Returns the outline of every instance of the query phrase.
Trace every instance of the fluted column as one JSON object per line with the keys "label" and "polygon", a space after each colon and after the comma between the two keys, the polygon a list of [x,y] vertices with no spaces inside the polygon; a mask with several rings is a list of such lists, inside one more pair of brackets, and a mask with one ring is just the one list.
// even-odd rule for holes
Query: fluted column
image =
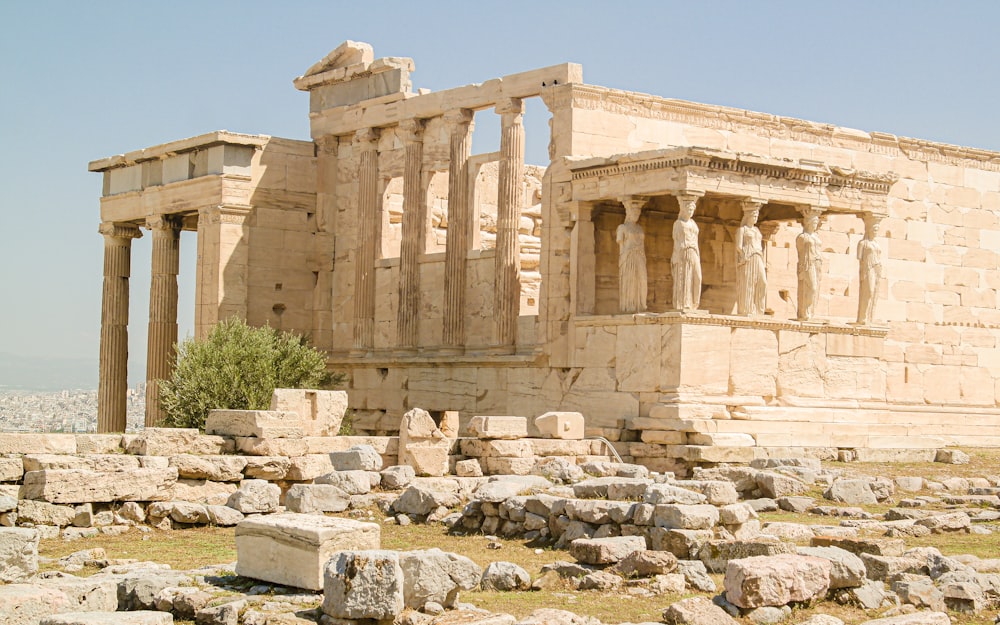
{"label": "fluted column", "polygon": [[408,118],[399,124],[400,135],[404,145],[404,163],[402,235],[400,259],[399,292],[399,303],[397,311],[397,346],[406,349],[416,348],[418,341],[420,294],[419,254],[425,249],[425,232],[427,219],[425,195],[422,186],[422,121]]}
{"label": "fluted column", "polygon": [[377,245],[379,192],[378,185],[378,172],[377,131],[371,127],[357,131],[354,138],[355,145],[359,150],[358,228],[354,305],[354,346],[356,350],[365,351],[372,349],[374,342],[375,286],[375,265]]}
{"label": "fluted column", "polygon": [[498,176],[497,228],[495,258],[495,278],[496,284],[494,306],[495,328],[495,346],[505,349],[515,347],[520,303],[520,260],[518,230],[523,199],[524,144],[523,112],[524,108],[521,99],[511,98],[496,105],[496,112],[501,115],[501,134]]}
{"label": "fluted column", "polygon": [[445,296],[443,318],[443,342],[446,347],[457,350],[463,347],[465,342],[465,309],[466,261],[469,245],[471,218],[471,204],[469,200],[468,180],[469,176],[468,160],[471,153],[472,132],[474,115],[472,111],[465,109],[458,109],[445,114],[444,118],[450,129],[449,182],[447,214],[448,224],[446,239],[444,286]]}
{"label": "fluted column", "polygon": [[170,379],[175,362],[174,346],[178,337],[178,326],[177,322],[180,225],[176,217],[156,216],[147,219],[147,225],[152,235],[152,254],[147,353],[147,373],[145,426],[155,428],[162,420],[164,415],[159,404],[159,381]]}
{"label": "fluted column", "polygon": [[104,237],[104,266],[99,371],[98,417],[98,432],[125,432],[126,420],[129,292],[130,260],[132,239],[142,237],[141,231],[135,225],[106,222],[101,224],[99,231]]}

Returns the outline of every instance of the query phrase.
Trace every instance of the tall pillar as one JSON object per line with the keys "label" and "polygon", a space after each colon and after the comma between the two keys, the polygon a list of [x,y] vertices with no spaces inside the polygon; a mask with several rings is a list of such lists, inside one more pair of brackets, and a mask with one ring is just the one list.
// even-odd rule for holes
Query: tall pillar
{"label": "tall pillar", "polygon": [[145,426],[156,427],[164,417],[159,404],[159,381],[169,379],[172,374],[175,362],[174,348],[178,337],[177,315],[178,311],[178,289],[180,226],[178,218],[161,215],[147,218],[147,225],[152,235],[152,256],[147,353],[147,373]]}
{"label": "tall pillar", "polygon": [[379,206],[377,132],[374,128],[365,128],[357,131],[354,138],[355,147],[359,150],[359,173],[357,245],[354,303],[354,348],[358,351],[367,351],[372,349],[374,345],[375,285],[375,262],[378,242],[376,238],[380,216],[378,212]]}
{"label": "tall pillar", "polygon": [[501,115],[501,134],[498,176],[497,229],[495,257],[495,292],[494,307],[495,329],[494,345],[504,351],[514,350],[520,306],[520,257],[518,231],[523,200],[524,141],[523,114],[524,108],[521,99],[511,98],[497,104],[496,112]]}
{"label": "tall pillar", "polygon": [[404,147],[404,163],[402,235],[400,259],[399,294],[399,304],[397,310],[397,346],[406,349],[415,349],[418,343],[420,292],[419,256],[425,249],[427,214],[426,200],[422,182],[422,121],[414,119],[400,121],[399,128]]}
{"label": "tall pillar", "polygon": [[469,173],[468,160],[470,156],[474,113],[466,108],[447,112],[444,118],[450,129],[449,180],[447,214],[448,224],[446,239],[444,286],[445,296],[443,315],[443,343],[448,349],[459,350],[465,345],[465,309],[466,261],[470,243],[471,212],[472,208],[469,196]]}
{"label": "tall pillar", "polygon": [[574,261],[570,264],[571,302],[571,309],[578,315],[594,314],[596,302],[596,285],[595,281],[596,261],[593,215],[593,206],[589,204],[578,204],[573,211],[575,218],[571,235],[571,257]]}
{"label": "tall pillar", "polygon": [[99,371],[98,419],[97,432],[124,432],[126,427],[127,372],[130,257],[132,239],[143,236],[138,227],[132,224],[106,222],[101,224],[99,231],[104,237],[104,266]]}
{"label": "tall pillar", "polygon": [[315,225],[314,250],[316,279],[313,292],[312,307],[312,343],[319,349],[328,350],[332,349],[333,315],[333,271],[335,244],[335,236],[337,169],[337,155],[339,148],[339,138],[334,135],[326,135],[316,139],[317,148],[317,207]]}

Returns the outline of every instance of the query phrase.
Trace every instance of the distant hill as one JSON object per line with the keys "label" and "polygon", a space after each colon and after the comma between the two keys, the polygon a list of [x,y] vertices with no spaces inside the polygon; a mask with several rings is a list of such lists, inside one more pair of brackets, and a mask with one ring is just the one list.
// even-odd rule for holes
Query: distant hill
{"label": "distant hill", "polygon": [[98,385],[98,363],[96,358],[69,358],[27,357],[0,352],[0,390],[53,391],[68,389],[96,389]]}

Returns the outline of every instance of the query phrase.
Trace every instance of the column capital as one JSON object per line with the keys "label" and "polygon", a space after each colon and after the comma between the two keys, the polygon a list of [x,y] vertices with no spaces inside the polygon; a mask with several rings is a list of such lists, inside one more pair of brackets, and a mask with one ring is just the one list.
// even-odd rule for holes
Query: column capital
{"label": "column capital", "polygon": [[338,136],[330,134],[322,136],[316,139],[315,142],[322,154],[327,155],[335,155],[339,147],[340,140]]}
{"label": "column capital", "polygon": [[768,221],[766,222],[762,222],[757,225],[758,229],[759,229],[764,240],[769,241],[777,232],[781,228],[781,223],[776,221]]}
{"label": "column capital", "polygon": [[803,218],[813,217],[817,217],[821,216],[825,212],[822,208],[812,205],[796,205],[796,210],[801,214]]}
{"label": "column capital", "polygon": [[171,230],[175,231],[181,228],[180,220],[178,216],[161,214],[147,216],[145,226],[150,230]]}
{"label": "column capital", "polygon": [[463,132],[467,129],[465,127],[472,123],[474,119],[474,111],[468,109],[461,108],[449,110],[442,115],[443,119],[453,132]]}
{"label": "column capital", "polygon": [[501,98],[495,105],[495,112],[505,117],[510,116],[518,118],[524,114],[524,107],[523,100],[519,98]]}
{"label": "column capital", "polygon": [[422,141],[422,136],[424,125],[422,120],[415,118],[409,118],[400,121],[398,125],[399,138],[406,144],[418,143]]}
{"label": "column capital", "polygon": [[636,195],[631,195],[629,196],[623,196],[617,199],[628,209],[643,209],[650,199],[650,196]]}
{"label": "column capital", "polygon": [[762,206],[766,203],[766,200],[760,198],[748,197],[742,197],[739,199],[742,211],[745,212],[756,210],[760,210]]}
{"label": "column capital", "polygon": [[379,136],[378,130],[375,128],[363,128],[356,131],[352,141],[363,149],[375,149]]}
{"label": "column capital", "polygon": [[129,223],[113,222],[102,222],[99,227],[98,231],[107,238],[130,239],[142,238],[142,233],[138,225]]}

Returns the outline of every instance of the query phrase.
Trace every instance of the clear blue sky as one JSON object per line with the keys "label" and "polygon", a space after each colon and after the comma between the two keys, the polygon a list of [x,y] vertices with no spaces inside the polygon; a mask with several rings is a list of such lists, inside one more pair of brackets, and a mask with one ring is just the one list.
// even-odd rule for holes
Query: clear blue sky
{"label": "clear blue sky", "polygon": [[[924,1],[752,2],[741,1],[559,2],[264,2],[260,1],[62,2],[0,0],[0,351],[23,356],[90,358],[96,387],[103,243],[97,232],[101,177],[86,171],[90,160],[219,129],[308,139],[307,95],[295,90],[290,81],[347,38],[372,43],[378,56],[409,56],[415,59],[414,86],[438,90],[566,61],[580,62],[590,83],[1000,151],[1000,125],[997,121],[1000,3]],[[130,339],[130,382],[144,377],[149,262],[149,236],[134,243]],[[193,321],[194,236],[185,235],[181,284],[181,336],[190,333]],[[544,163],[546,139],[529,139],[529,162]]]}

